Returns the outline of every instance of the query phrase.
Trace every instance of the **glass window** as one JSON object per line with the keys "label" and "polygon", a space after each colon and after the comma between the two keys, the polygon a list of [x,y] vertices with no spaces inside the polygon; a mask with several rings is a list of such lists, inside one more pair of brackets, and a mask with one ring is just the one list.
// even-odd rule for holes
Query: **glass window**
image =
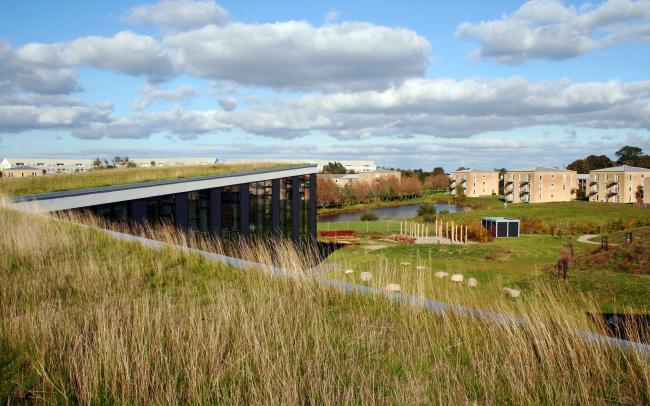
{"label": "glass window", "polygon": [[250,230],[251,234],[261,235],[269,235],[272,230],[272,180],[265,180],[267,181],[254,182],[249,185],[250,207]]}
{"label": "glass window", "polygon": [[158,196],[147,199],[147,221],[151,223],[159,223],[174,224],[175,210],[175,195],[165,195],[163,196]]}
{"label": "glass window", "polygon": [[209,190],[203,190],[197,191],[188,192],[188,226],[190,230],[192,230],[203,233],[209,233],[210,205]]}
{"label": "glass window", "polygon": [[240,230],[240,188],[238,184],[233,186],[227,186],[222,188],[221,199],[221,236],[225,238],[233,238],[239,236]]}

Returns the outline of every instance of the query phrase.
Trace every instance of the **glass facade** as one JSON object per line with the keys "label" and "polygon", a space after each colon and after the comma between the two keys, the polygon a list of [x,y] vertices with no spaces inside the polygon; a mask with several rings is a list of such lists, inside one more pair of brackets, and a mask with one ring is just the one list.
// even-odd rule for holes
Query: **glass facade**
{"label": "glass facade", "polygon": [[203,190],[199,191],[187,192],[188,200],[188,229],[202,233],[210,233],[210,201],[209,190]]}
{"label": "glass facade", "polygon": [[240,186],[238,185],[223,187],[221,191],[221,225],[220,236],[224,238],[234,238],[239,237],[240,233]]}
{"label": "glass facade", "polygon": [[147,207],[146,210],[146,221],[151,224],[163,223],[168,224],[175,224],[175,195],[164,195],[162,196],[148,198],[146,202]]}
{"label": "glass facade", "polygon": [[315,225],[316,211],[314,175],[303,175],[270,180],[259,181],[246,184],[226,186],[220,188],[200,190],[172,195],[164,195],[143,199],[120,202],[85,208],[96,214],[112,221],[157,224],[170,224],[180,228],[202,233],[215,235],[225,239],[234,239],[247,236],[268,238],[275,236],[290,238],[296,241],[315,237]]}
{"label": "glass facade", "polygon": [[267,236],[272,233],[272,194],[273,192],[271,179],[266,181],[254,182],[249,185],[250,212],[249,223],[250,235]]}

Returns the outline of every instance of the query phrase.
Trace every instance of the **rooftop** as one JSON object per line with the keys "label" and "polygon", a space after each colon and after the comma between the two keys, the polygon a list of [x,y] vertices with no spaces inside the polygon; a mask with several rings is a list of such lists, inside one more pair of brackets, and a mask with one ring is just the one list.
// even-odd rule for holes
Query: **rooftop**
{"label": "rooftop", "polygon": [[575,173],[575,171],[560,168],[548,167],[538,166],[534,166],[536,167],[532,167],[516,169],[509,170],[506,172],[560,172]]}
{"label": "rooftop", "polygon": [[8,178],[0,179],[0,195],[16,196],[37,195],[84,190],[83,193],[90,193],[108,188],[130,188],[156,185],[156,183],[171,183],[196,180],[207,178],[252,172],[286,169],[294,167],[305,167],[296,165],[260,164],[243,165],[185,166],[144,168],[112,169],[93,170],[89,172],[81,173],[60,174],[16,179]]}
{"label": "rooftop", "polygon": [[489,173],[496,172],[498,171],[492,170],[483,169],[475,168],[469,168],[467,169],[460,170],[454,171],[451,172],[453,173]]}
{"label": "rooftop", "polygon": [[619,166],[595,170],[590,171],[592,172],[650,172],[650,168],[644,168],[625,165],[624,165]]}
{"label": "rooftop", "polygon": [[517,219],[504,217],[484,217],[481,219],[485,220],[499,222],[518,222],[521,220]]}

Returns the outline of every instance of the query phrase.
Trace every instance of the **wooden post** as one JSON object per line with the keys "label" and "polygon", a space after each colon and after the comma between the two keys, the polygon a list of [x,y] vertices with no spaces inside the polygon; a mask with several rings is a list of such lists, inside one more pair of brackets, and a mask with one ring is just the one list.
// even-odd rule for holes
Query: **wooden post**
{"label": "wooden post", "polygon": [[434,233],[437,238],[438,234],[438,220],[436,217],[435,228],[435,233]]}
{"label": "wooden post", "polygon": [[452,220],[451,227],[451,241],[453,242],[455,241],[454,234],[454,226],[455,226],[453,221]]}
{"label": "wooden post", "polygon": [[468,241],[468,226],[466,226],[465,229],[465,242],[467,245]]}
{"label": "wooden post", "polygon": [[403,235],[403,222],[400,222],[400,235]]}
{"label": "wooden post", "polygon": [[449,238],[449,224],[447,221],[445,224],[446,228],[445,226],[445,237],[448,238]]}

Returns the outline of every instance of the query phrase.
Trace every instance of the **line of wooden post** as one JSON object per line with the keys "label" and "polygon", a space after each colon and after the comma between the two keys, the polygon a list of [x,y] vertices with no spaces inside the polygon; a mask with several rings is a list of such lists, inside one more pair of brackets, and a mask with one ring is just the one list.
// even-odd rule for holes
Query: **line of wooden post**
{"label": "line of wooden post", "polygon": [[[432,235],[432,236],[436,237],[449,239],[453,243],[468,243],[468,226],[456,224],[453,222],[444,222],[436,220]],[[423,237],[429,238],[430,233],[429,225],[412,222],[400,222],[400,235],[416,238]]]}

